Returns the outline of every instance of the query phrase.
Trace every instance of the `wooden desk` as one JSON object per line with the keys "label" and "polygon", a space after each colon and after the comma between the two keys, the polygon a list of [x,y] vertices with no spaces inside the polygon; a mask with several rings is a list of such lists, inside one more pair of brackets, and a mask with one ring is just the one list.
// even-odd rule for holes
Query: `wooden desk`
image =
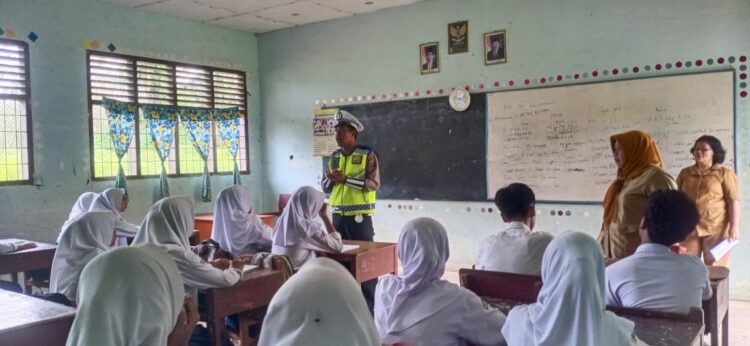
{"label": "wooden desk", "polygon": [[207,325],[211,338],[211,345],[218,346],[222,345],[221,338],[224,327],[224,317],[231,315],[249,311],[266,306],[270,303],[271,299],[285,281],[284,273],[279,270],[272,270],[256,269],[245,275],[242,281],[235,285],[229,287],[208,289],[200,291],[205,303]]}
{"label": "wooden desk", "polygon": [[[643,341],[651,346],[702,346],[703,323],[694,320],[691,316],[685,315],[679,317],[675,314],[656,312],[639,309],[621,309],[615,312],[620,316],[629,319],[635,323],[635,334]],[[517,305],[527,304],[523,302],[505,299],[483,297],[488,303],[499,309],[506,314]]]}
{"label": "wooden desk", "polygon": [[344,265],[350,272],[358,283],[362,283],[390,273],[394,274],[398,272],[398,264],[396,252],[396,243],[374,242],[348,240],[344,240],[342,244],[349,245],[359,245],[358,249],[342,253],[331,253],[325,252],[319,253],[319,255],[330,258]]}
{"label": "wooden desk", "polygon": [[5,317],[0,320],[0,340],[2,344],[19,346],[26,345],[65,345],[67,337],[75,317],[76,309],[55,303],[8,291],[0,290],[0,316]]}
{"label": "wooden desk", "polygon": [[729,273],[729,269],[717,266],[707,266],[713,294],[711,298],[703,301],[702,305],[705,314],[706,334],[711,333],[711,346],[719,346],[719,324],[721,321],[721,346],[729,346],[728,326],[729,292],[729,285],[728,281]]}
{"label": "wooden desk", "polygon": [[509,273],[461,268],[459,271],[460,286],[466,288],[480,296],[487,297],[509,299],[531,303],[536,301],[538,295],[542,285],[541,276]]}
{"label": "wooden desk", "polygon": [[[36,242],[37,246],[33,248],[5,254],[0,254],[0,274],[14,274],[20,272],[25,272],[40,269],[47,269],[51,268],[52,263],[56,249],[56,245],[44,243]],[[3,242],[13,242],[22,241],[21,239],[4,239]]]}

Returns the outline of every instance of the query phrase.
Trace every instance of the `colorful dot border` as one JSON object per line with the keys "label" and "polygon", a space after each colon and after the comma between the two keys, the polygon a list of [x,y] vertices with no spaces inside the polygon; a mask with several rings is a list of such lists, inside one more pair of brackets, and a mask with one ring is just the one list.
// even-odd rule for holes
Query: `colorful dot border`
{"label": "colorful dot border", "polygon": [[[570,73],[559,73],[548,76],[519,78],[506,80],[496,80],[488,82],[477,82],[461,86],[467,91],[486,92],[504,90],[519,90],[546,85],[566,85],[572,81],[590,80],[610,76],[629,76],[666,71],[706,70],[713,67],[723,65],[734,66],[737,73],[736,82],[738,96],[743,99],[748,98],[748,81],[750,72],[747,71],[748,59],[746,55],[741,55],[737,57],[731,55],[727,57],[721,56],[689,60],[678,60],[670,62],[619,67],[608,69],[594,69],[589,71]],[[316,107],[321,107],[351,104],[425,98],[436,96],[445,96],[457,86],[442,87],[420,90],[414,90],[373,93],[369,95],[323,98],[316,99],[314,103]]]}

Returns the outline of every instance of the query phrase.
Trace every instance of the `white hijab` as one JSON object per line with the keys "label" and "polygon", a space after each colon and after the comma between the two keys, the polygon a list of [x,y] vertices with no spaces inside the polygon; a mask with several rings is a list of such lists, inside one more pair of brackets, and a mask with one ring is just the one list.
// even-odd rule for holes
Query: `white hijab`
{"label": "white hijab", "polygon": [[407,223],[402,229],[397,247],[398,256],[403,268],[401,276],[392,275],[379,279],[379,295],[375,297],[375,318],[382,334],[386,334],[400,332],[446,308],[452,301],[456,290],[444,288],[453,285],[441,279],[445,270],[445,265],[449,256],[449,248],[446,230],[439,222],[431,218],[424,217],[415,219]]}
{"label": "white hijab", "polygon": [[637,340],[634,335],[634,323],[605,310],[605,283],[603,253],[595,239],[583,233],[575,232],[566,232],[556,238],[550,243],[543,256],[542,269],[543,286],[536,303],[517,307],[511,310],[502,331],[509,346],[520,345],[533,345],[538,346],[555,345],[599,346],[604,345],[614,346],[637,345]]}
{"label": "white hijab", "polygon": [[114,218],[111,212],[85,212],[68,222],[62,231],[52,264],[50,280],[50,292],[64,294],[70,301],[75,302],[80,273],[84,268],[86,264],[99,254],[108,250],[112,241],[114,232]]}
{"label": "white hijab", "polygon": [[[263,237],[264,232],[271,232],[256,216],[253,212],[251,194],[248,188],[238,185],[233,185],[223,190],[218,194],[214,211],[214,217],[211,238],[219,243],[221,248],[231,253],[235,258],[246,253],[250,245],[259,242]],[[268,246],[268,240],[266,240],[266,246]]]}
{"label": "white hijab", "polygon": [[380,339],[359,286],[348,272],[339,263],[327,258],[317,258],[304,266],[279,289],[272,299],[263,323],[259,342],[259,346],[289,346],[296,345],[319,346],[332,344],[354,346],[380,346]]}
{"label": "white hijab", "polygon": [[97,196],[97,194],[93,192],[85,192],[78,197],[70,213],[68,218],[63,225],[57,239],[57,243],[59,243],[61,239],[62,235],[62,230],[64,230],[71,221],[80,215],[88,211],[94,200]]}
{"label": "white hijab", "polygon": [[194,225],[194,212],[192,200],[188,196],[165,197],[152,205],[146,215],[138,233],[135,237],[132,244],[154,244],[164,248],[171,254],[177,257],[184,257],[186,252],[190,253],[189,236],[189,232],[192,232]]}
{"label": "white hijab", "polygon": [[[111,211],[115,216],[115,227],[118,237],[133,237],[138,230],[138,227],[125,221],[121,214],[122,202],[125,193],[123,189],[117,188],[109,188],[98,194],[92,203],[88,211]],[[122,245],[122,243],[118,241],[118,245]]]}
{"label": "white hijab", "polygon": [[181,311],[185,292],[180,274],[174,262],[160,249],[151,245],[143,245],[114,249],[92,260],[81,275],[78,310],[67,341],[68,346],[88,345],[149,346],[163,346],[167,344],[167,339],[174,327]]}
{"label": "white hijab", "polygon": [[323,193],[309,186],[303,186],[297,190],[292,194],[288,203],[284,209],[276,224],[273,239],[273,244],[277,246],[283,246],[296,245],[300,239],[304,239],[317,233],[323,226],[319,221],[314,220],[325,202],[325,197]]}

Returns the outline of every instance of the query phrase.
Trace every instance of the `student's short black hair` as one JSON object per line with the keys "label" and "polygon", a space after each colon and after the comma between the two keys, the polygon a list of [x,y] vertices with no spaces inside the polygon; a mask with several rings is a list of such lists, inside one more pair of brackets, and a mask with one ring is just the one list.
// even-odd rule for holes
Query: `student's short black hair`
{"label": "student's short black hair", "polygon": [[645,224],[651,242],[669,246],[685,239],[695,228],[699,220],[699,213],[694,201],[687,196],[684,192],[676,190],[666,190],[664,191],[657,191],[650,196],[645,216]]}
{"label": "student's short black hair", "polygon": [[713,136],[709,135],[703,135],[696,140],[694,144],[690,149],[690,153],[693,154],[696,146],[699,142],[704,142],[708,144],[711,148],[713,152],[713,164],[723,164],[726,156],[726,151],[723,147],[719,139]]}
{"label": "student's short black hair", "polygon": [[528,215],[529,210],[535,205],[535,195],[530,187],[522,183],[513,183],[496,191],[494,202],[503,215],[508,218],[524,217]]}

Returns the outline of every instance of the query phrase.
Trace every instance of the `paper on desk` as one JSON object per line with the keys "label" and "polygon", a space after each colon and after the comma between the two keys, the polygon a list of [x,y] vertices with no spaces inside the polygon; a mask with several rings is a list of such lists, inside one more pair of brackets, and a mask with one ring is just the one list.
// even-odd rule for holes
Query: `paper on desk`
{"label": "paper on desk", "polygon": [[712,248],[710,251],[715,260],[718,260],[725,256],[727,253],[739,243],[739,240],[733,241],[728,240],[730,239],[725,239]]}
{"label": "paper on desk", "polygon": [[244,265],[244,266],[242,271],[244,275],[245,274],[253,270],[258,268],[260,266],[256,265],[251,265],[248,264]]}
{"label": "paper on desk", "polygon": [[343,247],[342,252],[346,252],[358,249],[359,247],[359,245],[353,245],[343,244]]}

